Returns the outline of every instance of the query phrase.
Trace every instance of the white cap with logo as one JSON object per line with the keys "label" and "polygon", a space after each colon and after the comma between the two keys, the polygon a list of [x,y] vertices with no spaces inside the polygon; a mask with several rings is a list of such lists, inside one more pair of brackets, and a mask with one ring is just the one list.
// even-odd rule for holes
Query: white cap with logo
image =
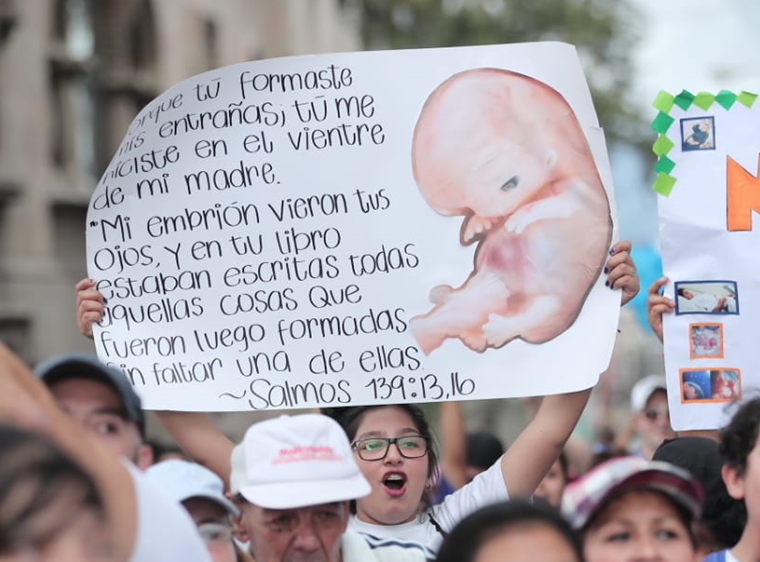
{"label": "white cap with logo", "polygon": [[240,494],[248,501],[260,507],[271,509],[289,509],[357,499],[368,495],[372,488],[362,474],[354,459],[348,438],[338,423],[330,417],[319,414],[304,414],[295,416],[281,416],[254,424],[247,431],[242,442],[234,448],[231,458],[232,469],[230,479],[230,487],[233,494]]}

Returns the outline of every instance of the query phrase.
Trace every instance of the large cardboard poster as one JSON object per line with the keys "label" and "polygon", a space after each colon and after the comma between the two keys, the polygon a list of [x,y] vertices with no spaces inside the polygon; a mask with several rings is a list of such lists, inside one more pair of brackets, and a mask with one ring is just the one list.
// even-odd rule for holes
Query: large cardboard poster
{"label": "large cardboard poster", "polygon": [[730,404],[757,391],[760,381],[760,368],[751,353],[756,347],[753,320],[760,314],[760,271],[755,265],[760,240],[753,226],[755,212],[760,211],[760,184],[758,180],[760,145],[760,117],[755,93],[722,91],[717,94],[682,92],[678,96],[662,92],[654,103],[659,112],[651,126],[660,134],[653,146],[658,159],[654,189],[659,193],[660,239],[664,270],[670,281],[664,292],[676,302],[675,313],[663,317],[665,356],[672,427],[677,430],[718,428],[723,426],[733,411]]}
{"label": "large cardboard poster", "polygon": [[223,68],[186,80],[157,98],[138,115],[92,196],[87,227],[89,274],[107,299],[106,314],[94,337],[100,358],[125,370],[150,408],[217,410],[262,409],[500,397],[564,392],[591,386],[610,361],[620,295],[605,288],[602,270],[615,235],[614,202],[604,141],[575,50],[557,43],[450,49],[340,54],[259,61]]}

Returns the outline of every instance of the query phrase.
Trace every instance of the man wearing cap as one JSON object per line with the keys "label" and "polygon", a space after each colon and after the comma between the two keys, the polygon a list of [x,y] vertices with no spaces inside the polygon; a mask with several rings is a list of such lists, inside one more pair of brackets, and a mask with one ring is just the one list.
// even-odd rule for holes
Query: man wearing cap
{"label": "man wearing cap", "polygon": [[371,488],[354,460],[349,441],[341,427],[332,418],[319,414],[305,414],[296,416],[282,416],[254,424],[247,431],[242,442],[231,450],[230,493],[241,513],[239,539],[250,543],[251,553],[257,562],[421,562],[433,554],[424,547],[415,543],[369,537],[347,530],[350,513],[350,501],[368,495]]}
{"label": "man wearing cap", "polygon": [[[123,456],[133,456],[141,442],[139,409],[129,413],[130,403],[128,399],[111,401],[93,400],[86,403],[66,400],[72,393],[62,391],[70,386],[64,384],[80,379],[100,386],[117,396],[124,396],[107,382],[117,380],[105,365],[70,358],[55,360],[40,369],[39,375],[58,392],[57,400],[51,393],[16,356],[0,343],[0,420],[38,433],[56,444],[73,459],[91,476],[103,497],[107,512],[107,521],[112,532],[116,559],[134,562],[210,562],[209,554],[192,521],[184,510],[164,494]],[[125,424],[124,439],[109,439],[109,433],[114,436],[113,428],[99,417],[110,412]],[[77,398],[92,397],[83,391]]]}
{"label": "man wearing cap", "polygon": [[632,446],[625,443],[629,438],[625,431],[617,442],[618,447],[646,460],[651,460],[656,449],[664,441],[676,436],[670,424],[666,379],[663,375],[651,374],[640,379],[633,387],[630,395],[631,415],[629,431],[635,435],[636,441]]}
{"label": "man wearing cap", "polygon": [[36,374],[46,385],[60,407],[103,442],[112,452],[133,462],[139,469],[144,470],[153,463],[151,448],[144,443],[145,429],[145,418],[140,399],[127,379],[123,372],[102,363],[95,357],[83,354],[67,354],[54,357],[36,368]]}
{"label": "man wearing cap", "polygon": [[233,540],[232,533],[232,518],[239,516],[239,511],[231,501],[224,496],[222,480],[211,471],[196,463],[177,459],[171,459],[155,464],[148,468],[147,475],[162,491],[185,508],[195,523],[201,536],[205,542],[213,562],[236,562],[240,554]]}

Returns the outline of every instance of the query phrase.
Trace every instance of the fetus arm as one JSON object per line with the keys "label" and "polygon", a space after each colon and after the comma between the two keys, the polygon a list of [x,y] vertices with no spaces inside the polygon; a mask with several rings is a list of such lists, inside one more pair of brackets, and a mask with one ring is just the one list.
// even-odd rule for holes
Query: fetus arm
{"label": "fetus arm", "polygon": [[509,232],[520,233],[527,227],[534,223],[542,220],[551,219],[567,218],[574,213],[583,209],[584,205],[579,194],[589,189],[582,181],[575,180],[571,186],[569,182],[563,182],[564,185],[551,188],[552,194],[547,197],[536,200],[521,207],[509,216],[505,222],[504,226]]}
{"label": "fetus arm", "polygon": [[491,218],[478,215],[471,215],[465,219],[462,229],[462,242],[466,244],[473,240],[474,237],[485,233],[492,229],[499,218]]}

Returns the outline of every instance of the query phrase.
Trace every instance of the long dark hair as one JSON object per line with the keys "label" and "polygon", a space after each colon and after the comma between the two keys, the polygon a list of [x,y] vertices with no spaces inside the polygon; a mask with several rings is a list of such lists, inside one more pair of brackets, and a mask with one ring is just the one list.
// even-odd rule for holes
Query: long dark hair
{"label": "long dark hair", "polygon": [[[10,426],[0,424],[0,555],[6,555],[27,548],[37,549],[53,539],[73,521],[73,516],[83,510],[91,510],[102,521],[105,517],[103,501],[92,479],[76,464],[55,446],[36,435]],[[58,510],[59,516],[50,516]]]}
{"label": "long dark hair", "polygon": [[760,429],[760,397],[755,397],[742,404],[734,414],[729,424],[722,429],[719,451],[726,464],[734,468],[741,477],[746,473],[748,456],[755,447]]}
{"label": "long dark hair", "polygon": [[[742,404],[734,413],[729,423],[720,432],[719,452],[725,464],[734,469],[740,477],[746,474],[748,457],[756,445],[760,431],[760,396],[756,396]],[[748,516],[745,502],[740,500],[733,503],[730,509],[723,512],[723,521],[732,522],[735,528],[742,523],[742,532]],[[738,529],[735,529],[734,537],[737,541]]]}

